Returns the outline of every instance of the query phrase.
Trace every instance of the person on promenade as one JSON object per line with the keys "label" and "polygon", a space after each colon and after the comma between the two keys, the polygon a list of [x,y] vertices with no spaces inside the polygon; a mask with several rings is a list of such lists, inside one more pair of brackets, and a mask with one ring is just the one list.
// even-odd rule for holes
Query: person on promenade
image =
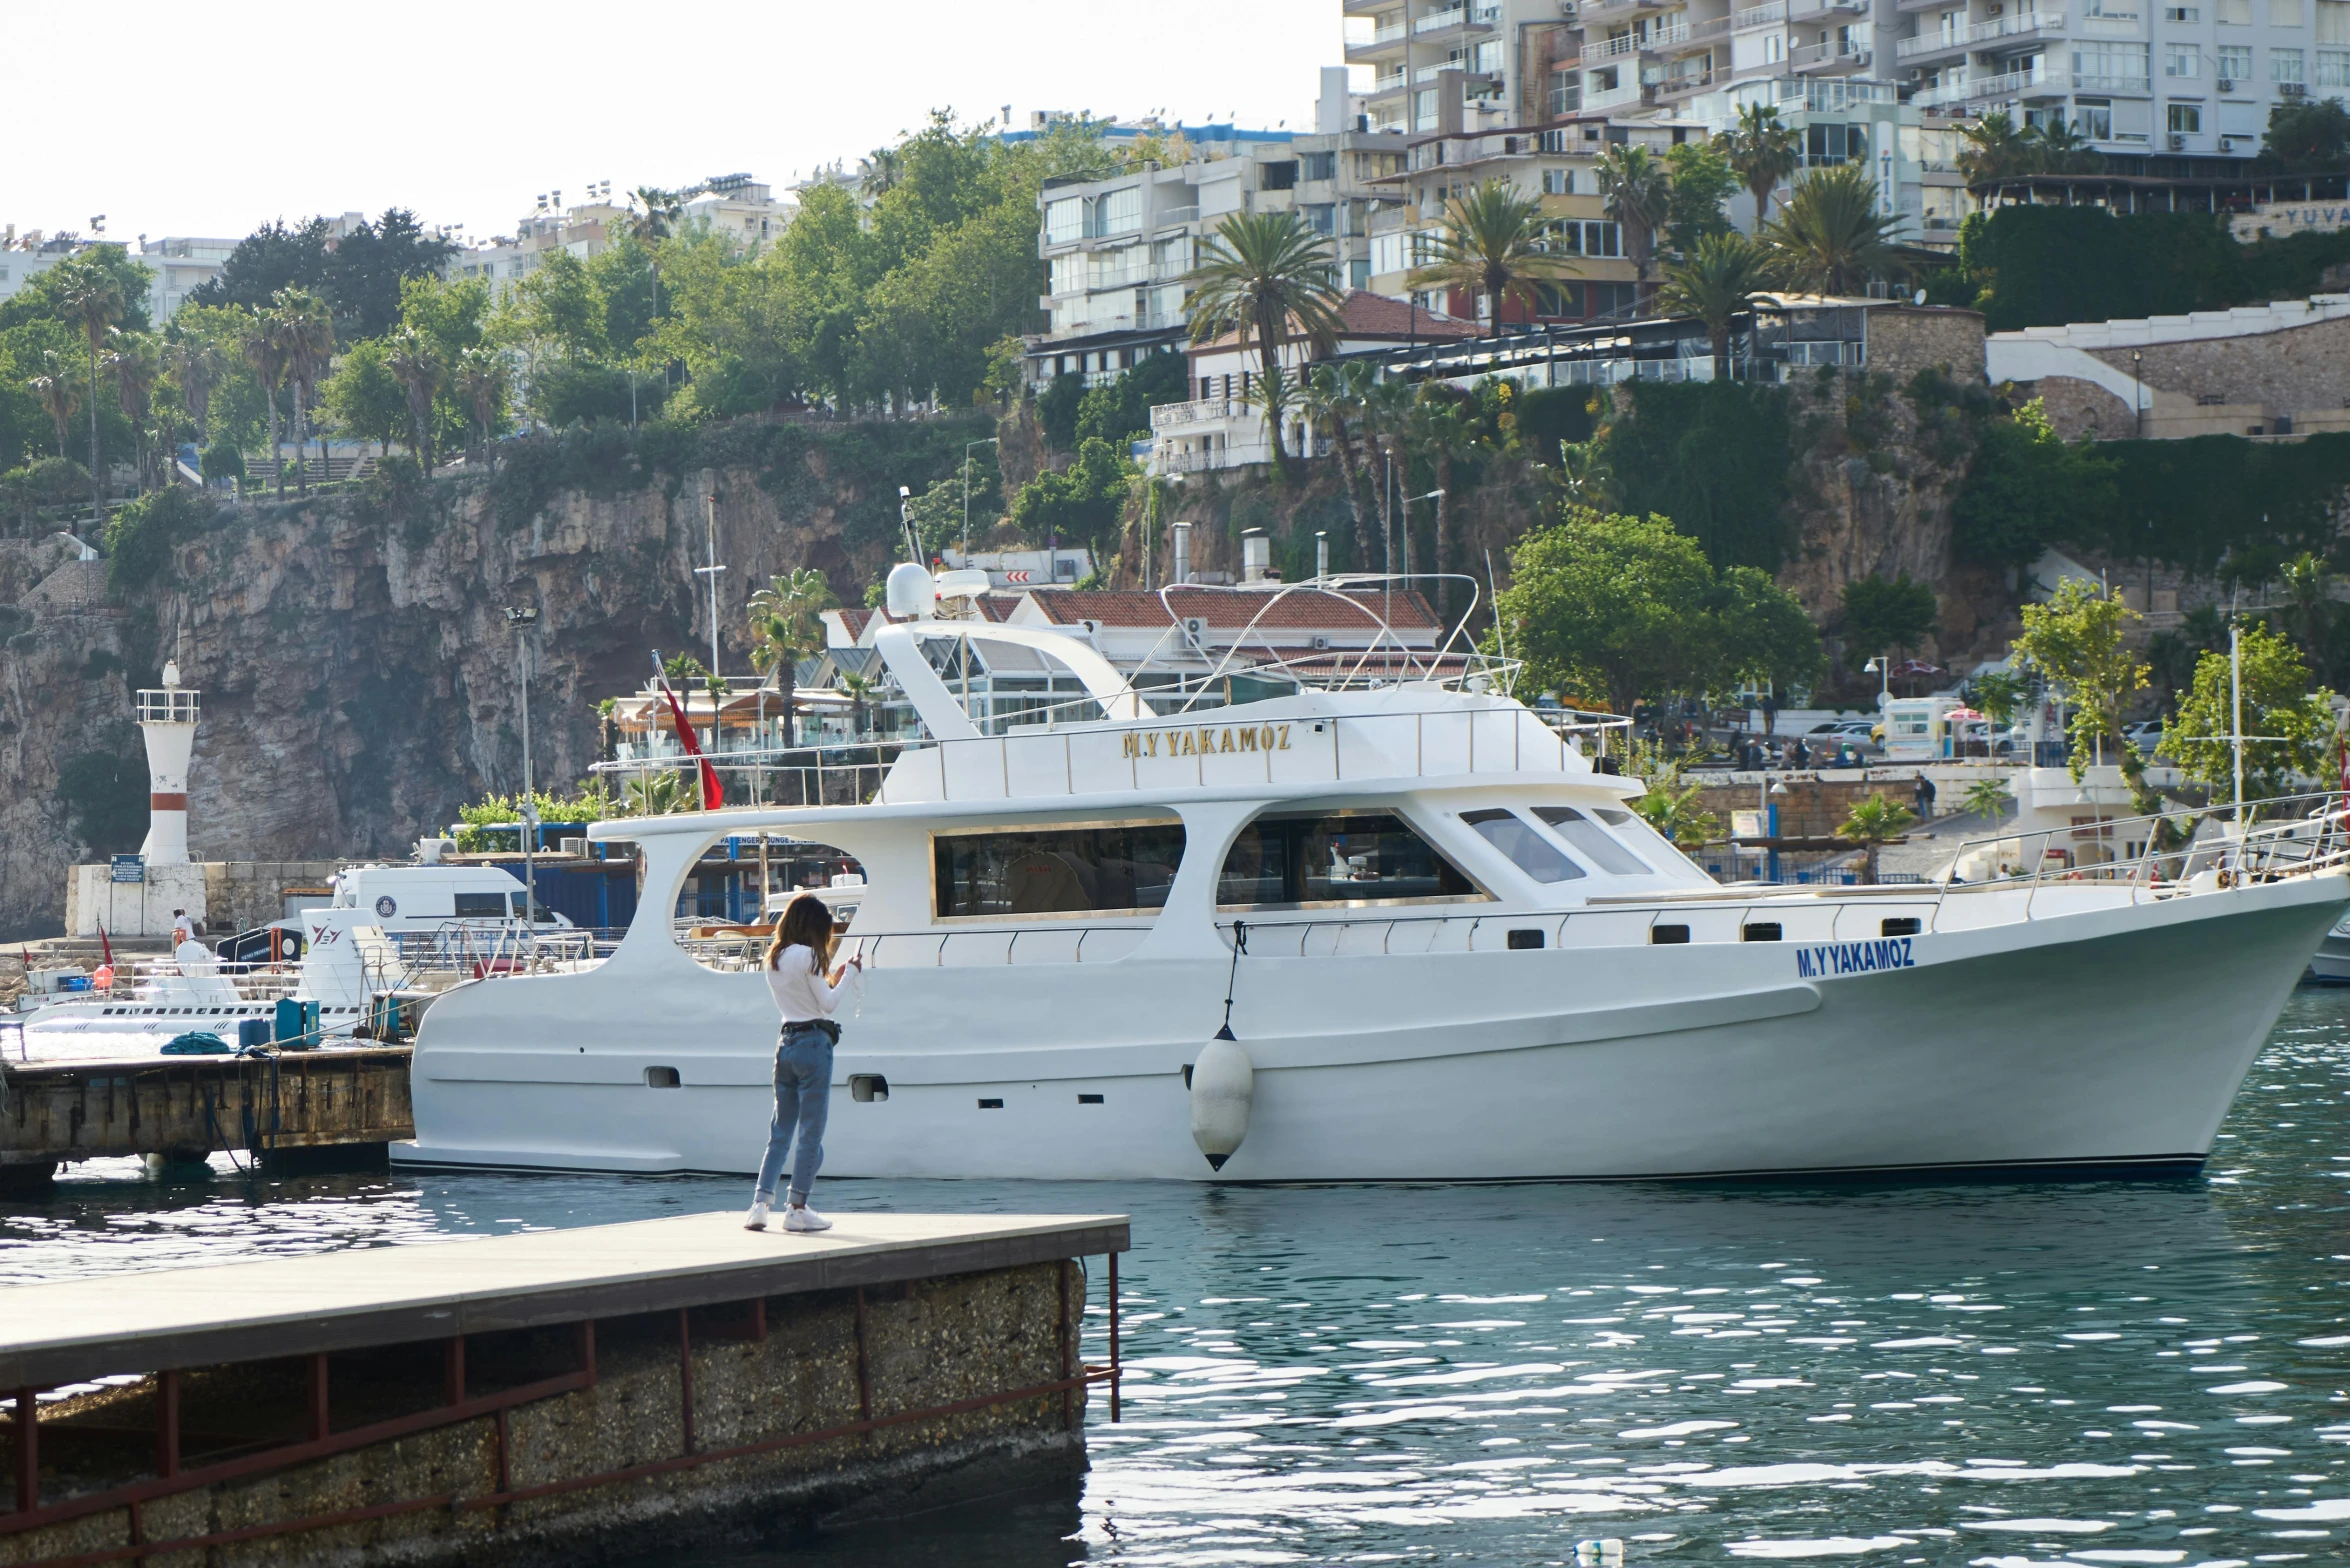
{"label": "person on promenade", "polygon": [[862,967],[861,956],[828,970],[835,943],[831,911],[820,898],[805,892],[786,905],[765,955],[766,980],[782,1018],[774,1076],[776,1109],[745,1228],[765,1230],[779,1178],[789,1157],[791,1174],[783,1229],[796,1233],[829,1229],[832,1223],[807,1206],[809,1192],[822,1160],[821,1140],[827,1121],[834,1051],[840,1032],[831,1015],[837,1007],[847,967]]}

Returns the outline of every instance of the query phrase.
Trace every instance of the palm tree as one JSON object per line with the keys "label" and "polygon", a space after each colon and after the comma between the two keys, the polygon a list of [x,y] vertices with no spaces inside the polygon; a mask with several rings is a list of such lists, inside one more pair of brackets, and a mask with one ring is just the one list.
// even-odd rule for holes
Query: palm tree
{"label": "palm tree", "polygon": [[241,347],[247,365],[254,371],[264,393],[269,445],[269,466],[275,477],[277,500],[284,501],[282,462],[279,451],[279,417],[278,392],[286,377],[287,359],[284,341],[273,320],[256,313],[247,323]]}
{"label": "palm tree", "polygon": [[1855,804],[1835,833],[1835,837],[1864,846],[1865,854],[1862,881],[1868,885],[1877,885],[1879,853],[1884,844],[1901,836],[1915,819],[1915,813],[1906,805],[1882,796],[1870,796]]}
{"label": "palm tree", "polygon": [[81,321],[87,342],[90,396],[87,403],[93,508],[99,524],[103,523],[103,471],[100,455],[96,394],[99,354],[108,332],[124,315],[125,301],[119,282],[101,266],[93,262],[76,268],[59,289],[56,297],[67,312]]}
{"label": "palm tree", "polygon": [[429,476],[433,467],[431,426],[434,400],[447,370],[436,342],[413,327],[404,327],[392,336],[385,364],[403,388],[411,427],[410,449]]}
{"label": "palm tree", "polygon": [[152,392],[162,373],[162,363],[157,341],[149,334],[138,333],[126,334],[115,328],[112,334],[113,346],[104,363],[115,375],[121,409],[133,432],[140,493],[147,491],[150,477],[145,442],[152,406]]}
{"label": "palm tree", "polygon": [[1340,362],[1315,365],[1303,379],[1302,398],[1309,420],[1330,432],[1333,448],[1339,460],[1354,519],[1354,547],[1347,558],[1360,562],[1363,530],[1372,507],[1367,505],[1368,473],[1357,452],[1356,436],[1360,431],[1349,423],[1367,414],[1366,399],[1377,373],[1367,364]]}
{"label": "palm tree", "polygon": [[2092,144],[2071,124],[2059,118],[2053,118],[2025,132],[2036,171],[2054,174],[2085,174],[2097,172],[2102,166],[2102,158],[2096,153]]}
{"label": "palm tree", "polygon": [[[1186,304],[1192,343],[1204,343],[1228,333],[1235,334],[1243,355],[1255,344],[1263,374],[1269,375],[1280,365],[1282,347],[1295,336],[1320,349],[1332,348],[1341,329],[1342,296],[1335,284],[1335,267],[1330,243],[1307,226],[1301,214],[1293,210],[1228,215],[1200,246],[1198,264],[1185,280],[1192,292]],[[1277,424],[1272,431],[1275,466],[1285,480],[1291,473]]]}
{"label": "palm tree", "polygon": [[1717,144],[1727,156],[1732,168],[1755,198],[1757,228],[1767,219],[1771,194],[1801,166],[1800,145],[1795,132],[1781,122],[1776,106],[1749,104],[1741,107],[1737,124],[1716,138]]}
{"label": "palm tree", "polygon": [[69,438],[69,423],[82,401],[81,385],[76,371],[65,363],[62,356],[55,350],[43,350],[44,373],[28,379],[27,386],[51,417],[55,426],[60,457],[68,456]]}
{"label": "palm tree", "polygon": [[2007,781],[1997,778],[1980,778],[1971,783],[1962,797],[1961,806],[1964,811],[1982,817],[1986,823],[1995,825],[2014,802]]}
{"label": "palm tree", "polygon": [[1670,210],[1670,177],[1668,168],[1642,145],[1611,145],[1596,163],[1595,174],[1606,211],[1622,228],[1625,253],[1634,262],[1639,283],[1646,284],[1654,250],[1655,235]]}
{"label": "palm tree", "polygon": [[[1242,402],[1244,407],[1255,407],[1262,411],[1276,454],[1283,450],[1281,433],[1285,426],[1288,411],[1300,399],[1300,383],[1286,366],[1276,363],[1244,388]],[[1310,443],[1301,443],[1300,457],[1310,456]]]}
{"label": "palm tree", "polygon": [[625,786],[619,812],[620,816],[644,816],[673,814],[693,809],[698,803],[698,796],[688,792],[685,775],[675,772],[645,773],[628,780]]}
{"label": "palm tree", "polygon": [[1762,240],[1780,283],[1797,291],[1827,295],[1848,295],[1864,289],[1871,278],[1906,270],[1892,244],[1901,219],[1879,212],[1879,188],[1863,164],[1851,163],[1813,170],[1800,180],[1775,221],[1764,226]]}
{"label": "palm tree", "polygon": [[212,392],[226,374],[226,361],[217,346],[206,340],[183,338],[170,344],[165,351],[166,367],[179,388],[181,403],[194,422],[198,441],[209,444],[209,401]]}
{"label": "palm tree", "polygon": [[1702,808],[1702,784],[1692,782],[1682,787],[1677,766],[1648,783],[1647,792],[1631,801],[1632,808],[1654,829],[1682,849],[1695,849],[1718,837],[1719,816]]}
{"label": "palm tree", "polygon": [[849,697],[851,703],[852,739],[864,739],[867,729],[867,711],[878,689],[877,681],[871,676],[855,672],[843,671],[836,678],[836,687]]}
{"label": "palm tree", "polygon": [[859,193],[870,199],[876,199],[895,188],[904,178],[904,160],[898,148],[884,146],[860,159],[857,180]]}
{"label": "palm tree", "polygon": [[671,235],[682,218],[683,204],[677,193],[657,187],[641,186],[634,189],[628,196],[629,213],[623,221],[626,234],[650,250]]}
{"label": "palm tree", "polygon": [[491,435],[503,412],[507,391],[507,366],[502,353],[485,345],[475,345],[461,351],[456,369],[456,386],[472,415],[471,439],[468,444],[468,460],[474,462],[485,461]]}
{"label": "palm tree", "polygon": [[1687,260],[1670,268],[1658,302],[1664,312],[1696,317],[1705,323],[1712,346],[1715,380],[1726,381],[1730,374],[1730,336],[1735,319],[1750,312],[1755,295],[1765,287],[1767,268],[1763,247],[1734,231],[1702,237]]}
{"label": "palm tree", "polygon": [[1431,259],[1406,276],[1406,290],[1441,288],[1480,296],[1480,312],[1489,308],[1497,335],[1506,301],[1515,300],[1531,315],[1538,313],[1540,285],[1559,282],[1579,269],[1574,261],[1549,249],[1550,224],[1538,199],[1520,195],[1509,181],[1497,177],[1485,181],[1447,203],[1442,230],[1433,242]]}
{"label": "palm tree", "polygon": [[2035,149],[2017,129],[2011,115],[2002,110],[1985,114],[1976,123],[1960,128],[1964,145],[1956,156],[1957,167],[1971,188],[2031,171]]}
{"label": "palm tree", "polygon": [[823,573],[813,568],[804,568],[772,577],[768,586],[752,594],[747,606],[753,638],[752,660],[753,668],[774,677],[781,693],[783,733],[786,749],[796,745],[796,663],[821,651],[827,642],[820,612],[839,603]]}
{"label": "palm tree", "polygon": [[[293,389],[297,477],[302,492],[307,493],[306,447],[308,434],[308,410],[313,405],[316,383],[331,361],[335,340],[332,314],[325,302],[311,291],[289,287],[278,290],[273,297],[272,317],[281,340]],[[322,435],[322,479],[326,467]]]}

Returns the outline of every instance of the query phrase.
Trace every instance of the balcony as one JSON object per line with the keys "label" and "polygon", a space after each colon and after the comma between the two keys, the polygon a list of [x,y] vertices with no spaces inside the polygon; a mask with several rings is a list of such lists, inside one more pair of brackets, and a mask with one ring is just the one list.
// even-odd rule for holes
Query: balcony
{"label": "balcony", "polygon": [[2062,96],[2067,73],[2017,71],[1979,79],[1958,85],[1933,88],[1919,92],[1911,102],[1921,110],[1968,105],[2004,98]]}
{"label": "balcony", "polygon": [[1585,42],[1584,60],[1595,62],[1627,58],[1637,54],[1658,51],[1690,42],[1690,30],[1685,23],[1676,23],[1669,26],[1654,28],[1645,34],[1625,33],[1595,42]]}
{"label": "balcony", "polygon": [[1896,47],[1896,59],[1905,62],[1957,52],[1986,49],[2007,40],[2024,40],[2039,37],[2044,33],[2062,31],[2067,17],[2063,11],[2030,11],[2011,16],[1999,17],[1963,28],[1900,40]]}
{"label": "balcony", "polygon": [[1369,35],[1350,41],[1346,47],[1346,58],[1351,63],[1362,63],[1391,54],[1410,37],[1409,30],[1399,23],[1377,29]]}
{"label": "balcony", "polygon": [[1913,13],[1927,11],[1939,11],[1949,9],[1964,9],[1963,0],[1896,0],[1896,10],[1902,13]]}
{"label": "balcony", "polygon": [[1845,74],[1869,69],[1873,55],[1871,50],[1850,42],[1831,41],[1819,44],[1801,46],[1788,50],[1789,67],[1799,75],[1820,76]]}
{"label": "balcony", "polygon": [[2101,75],[2076,72],[2073,76],[2074,91],[2114,96],[2129,96],[2147,98],[2152,97],[2150,77]]}
{"label": "balcony", "polygon": [[1584,0],[1581,9],[1581,19],[1587,31],[1591,26],[1610,20],[1624,18],[1646,11],[1664,10],[1669,0]]}
{"label": "balcony", "polygon": [[1735,18],[1730,15],[1701,21],[1688,27],[1688,36],[1693,41],[1708,41],[1729,35],[1734,29]]}
{"label": "balcony", "polygon": [[1499,7],[1490,3],[1455,7],[1418,18],[1411,25],[1411,31],[1416,37],[1466,28],[1490,30],[1499,15]]}
{"label": "balcony", "polygon": [[1188,224],[1198,219],[1200,210],[1197,204],[1163,209],[1156,217],[1153,228],[1166,228]]}
{"label": "balcony", "polygon": [[1728,69],[1709,66],[1702,70],[1666,75],[1655,83],[1657,99],[1661,102],[1675,101],[1728,81],[1731,74]]}
{"label": "balcony", "polygon": [[1789,0],[1788,20],[1796,22],[1841,16],[1866,17],[1872,8],[1868,0]]}

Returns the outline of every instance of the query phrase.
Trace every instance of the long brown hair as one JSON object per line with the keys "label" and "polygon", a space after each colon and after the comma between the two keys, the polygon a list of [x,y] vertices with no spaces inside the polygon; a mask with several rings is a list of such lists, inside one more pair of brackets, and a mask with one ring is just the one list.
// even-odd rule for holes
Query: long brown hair
{"label": "long brown hair", "polygon": [[832,913],[823,900],[811,893],[802,893],[787,904],[776,927],[765,957],[766,967],[776,969],[784,951],[791,946],[802,945],[811,951],[811,972],[822,974],[832,955],[835,939]]}

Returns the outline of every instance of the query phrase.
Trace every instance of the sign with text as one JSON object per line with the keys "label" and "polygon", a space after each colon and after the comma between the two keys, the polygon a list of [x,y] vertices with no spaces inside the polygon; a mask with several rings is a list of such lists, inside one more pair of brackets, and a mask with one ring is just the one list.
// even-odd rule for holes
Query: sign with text
{"label": "sign with text", "polygon": [[140,855],[117,855],[111,858],[111,881],[115,883],[139,884],[144,882],[145,862]]}

